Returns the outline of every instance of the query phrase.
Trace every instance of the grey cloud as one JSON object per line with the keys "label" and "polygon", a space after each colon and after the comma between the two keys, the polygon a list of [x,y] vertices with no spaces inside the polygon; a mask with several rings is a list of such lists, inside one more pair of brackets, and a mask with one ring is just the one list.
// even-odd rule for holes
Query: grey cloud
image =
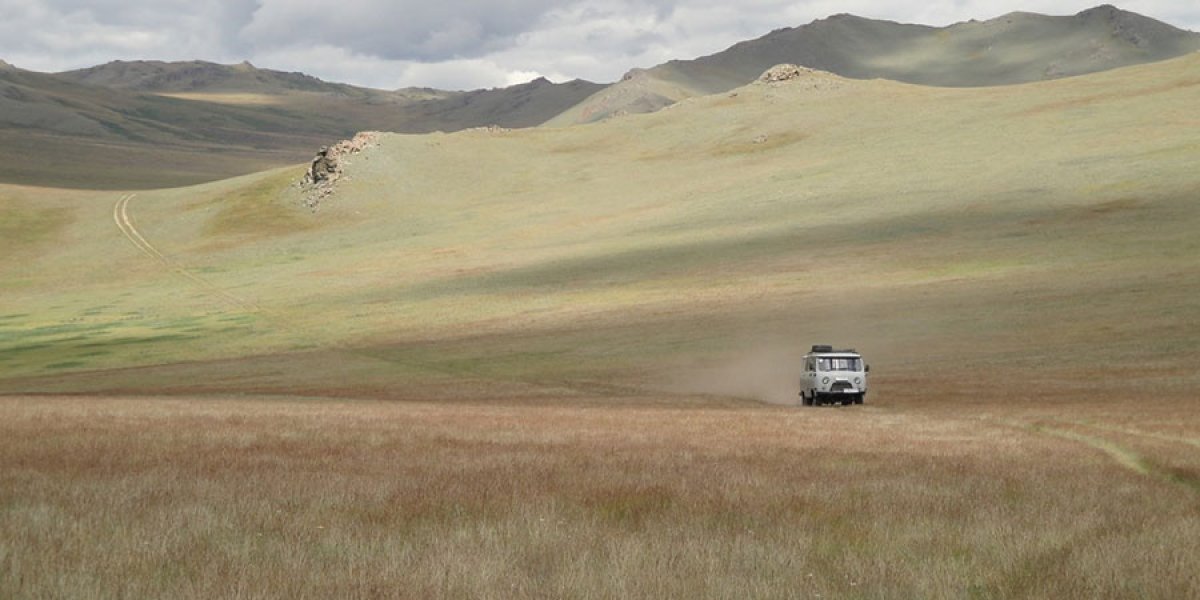
{"label": "grey cloud", "polygon": [[303,0],[297,1],[261,0],[261,5],[241,33],[244,42],[259,47],[271,47],[325,44],[341,47],[354,52],[395,60],[432,61],[456,58],[471,58],[510,47],[518,37],[533,27],[546,12],[564,4],[553,0],[464,0],[441,2],[390,2],[386,0],[344,0],[333,6],[324,1]]}
{"label": "grey cloud", "polygon": [[224,0],[212,2],[191,2],[183,0],[130,1],[110,0],[86,1],[72,0],[0,0],[0,13],[6,16],[0,23],[0,56],[26,67],[42,70],[56,70],[83,66],[115,59],[155,58],[168,59],[203,58],[224,58],[243,50],[233,33],[248,20],[256,4],[255,0]]}
{"label": "grey cloud", "polygon": [[[0,0],[0,58],[37,71],[76,68],[116,59],[207,60],[232,63],[246,58],[263,67],[307,72],[325,79],[381,87],[436,85],[464,89],[505,85],[542,74],[559,80],[577,77],[611,82],[631,67],[646,67],[675,58],[695,58],[782,27],[795,26],[836,13],[848,12],[867,17],[939,25],[975,18],[986,19],[1016,10],[1070,15],[1104,0],[930,0],[919,4],[866,0],[750,0],[740,3],[705,0],[445,0],[439,1],[335,0]],[[1171,0],[1127,0],[1118,6],[1192,30],[1200,29],[1200,4]]]}

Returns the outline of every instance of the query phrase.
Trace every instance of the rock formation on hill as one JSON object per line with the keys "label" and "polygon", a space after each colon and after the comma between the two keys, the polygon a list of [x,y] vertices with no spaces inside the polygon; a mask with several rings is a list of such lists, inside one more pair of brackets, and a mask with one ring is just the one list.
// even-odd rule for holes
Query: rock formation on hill
{"label": "rock formation on hill", "polygon": [[806,90],[826,90],[840,88],[846,82],[844,78],[828,72],[790,64],[781,64],[770,68],[766,71],[755,81],[755,85],[765,85],[773,87],[783,85],[803,85]]}
{"label": "rock formation on hill", "polygon": [[304,205],[314,212],[318,210],[321,201],[333,193],[336,185],[343,176],[348,162],[347,157],[364,151],[377,145],[379,132],[360,132],[351,139],[341,141],[333,145],[320,148],[299,184],[304,194]]}
{"label": "rock formation on hill", "polygon": [[793,64],[780,64],[769,69],[760,76],[758,81],[765,83],[769,83],[786,81],[800,77],[806,71],[811,71],[811,69],[803,68]]}

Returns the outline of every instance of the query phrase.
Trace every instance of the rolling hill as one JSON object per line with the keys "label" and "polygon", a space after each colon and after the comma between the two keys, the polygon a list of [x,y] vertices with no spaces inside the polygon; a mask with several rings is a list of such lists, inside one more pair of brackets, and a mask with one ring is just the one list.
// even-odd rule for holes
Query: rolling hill
{"label": "rolling hill", "polygon": [[413,89],[392,92],[328,83],[306,75],[259,69],[247,64],[227,66],[208,63],[115,62],[88,69],[57,74],[34,73],[10,67],[0,70],[0,142],[23,149],[0,166],[0,181],[57,187],[136,189],[167,187],[214,180],[305,160],[318,147],[367,129],[406,132],[452,131],[486,125],[521,127],[536,125],[589,95],[599,86],[581,81],[555,85],[543,79],[509,88],[460,92]]}
{"label": "rolling hill", "polygon": [[1181,58],[1072,78],[995,88],[937,88],[811,72],[780,84],[755,84],[662,111],[581,128],[465,131],[453,134],[384,135],[378,147],[352,158],[347,178],[315,214],[301,207],[297,166],[199,186],[126,195],[3,187],[5,263],[0,269],[0,391],[238,391],[388,396],[424,381],[432,398],[444,381],[491,396],[671,388],[772,397],[790,381],[789,357],[808,340],[850,340],[886,367],[876,375],[881,395],[894,401],[920,393],[903,374],[920,370],[922,384],[979,399],[998,399],[1016,381],[1050,398],[1080,394],[1131,394],[1151,384],[1160,396],[1196,390],[1197,242],[1200,149],[1194,135],[1200,90],[1200,53]]}
{"label": "rolling hill", "polygon": [[388,93],[343,84],[329,83],[302,73],[291,73],[255,68],[249,61],[230,66],[203,61],[164,62],[160,61],[113,61],[108,63],[88,68],[57,73],[58,77],[82,84],[155,93],[180,92],[281,94],[288,92],[318,92],[348,95],[356,94],[386,96]]}
{"label": "rolling hill", "polygon": [[970,21],[941,28],[868,19],[842,14],[798,27],[780,29],[754,40],[739,43],[724,51],[692,60],[676,60],[648,69],[633,69],[623,80],[599,92],[549,123],[555,125],[590,122],[620,113],[649,112],[691,97],[723,92],[747,84],[775,64],[792,63],[857,79],[881,78],[917,84],[956,87],[1004,85],[1072,76],[1175,57],[1200,49],[1200,35],[1107,4],[1069,16],[1051,16],[1029,13],[1013,13],[985,21]]}
{"label": "rolling hill", "polygon": [[255,67],[247,62],[234,65],[223,65],[199,61],[169,63],[158,61],[115,61],[91,68],[54,74],[60,78],[83,84],[220,104],[282,106],[314,116],[328,118],[338,116],[352,124],[348,134],[362,130],[383,130],[401,133],[449,132],[480,126],[523,127],[535,126],[601,88],[600,84],[577,80],[557,85],[543,78],[505,88],[459,92],[422,88],[410,88],[388,91],[327,82],[302,73],[288,73]]}

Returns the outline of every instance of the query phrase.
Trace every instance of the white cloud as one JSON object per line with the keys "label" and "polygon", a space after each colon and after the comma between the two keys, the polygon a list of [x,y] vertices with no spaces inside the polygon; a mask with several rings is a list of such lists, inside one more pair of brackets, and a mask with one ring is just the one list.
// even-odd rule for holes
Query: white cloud
{"label": "white cloud", "polygon": [[260,53],[253,61],[256,65],[286,71],[299,71],[331,81],[351,81],[364,86],[382,89],[396,89],[406,87],[430,87],[448,90],[465,90],[508,86],[527,82],[542,76],[541,72],[507,68],[489,59],[459,59],[428,63],[384,59],[374,56],[359,54],[338,47],[323,45],[320,46],[287,48]]}

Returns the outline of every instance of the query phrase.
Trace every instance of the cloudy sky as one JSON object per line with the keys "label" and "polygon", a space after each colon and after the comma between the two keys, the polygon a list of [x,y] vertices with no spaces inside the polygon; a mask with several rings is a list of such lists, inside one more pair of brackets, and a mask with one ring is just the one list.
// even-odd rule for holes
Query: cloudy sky
{"label": "cloudy sky", "polygon": [[[260,67],[309,73],[327,80],[388,89],[410,86],[463,89],[505,86],[544,76],[556,82],[579,78],[600,82],[614,81],[631,67],[647,67],[675,58],[689,58],[712,53],[780,27],[797,26],[837,13],[933,25],[944,25],[973,18],[984,20],[1015,10],[1068,15],[1098,4],[1103,0],[928,0],[922,3],[903,3],[886,0],[747,0],[739,3],[711,0],[0,0],[0,58],[26,69],[50,72],[90,66],[117,59],[204,60],[228,64],[248,60]],[[1126,0],[1117,6],[1194,31],[1200,30],[1200,3],[1195,0]]]}

